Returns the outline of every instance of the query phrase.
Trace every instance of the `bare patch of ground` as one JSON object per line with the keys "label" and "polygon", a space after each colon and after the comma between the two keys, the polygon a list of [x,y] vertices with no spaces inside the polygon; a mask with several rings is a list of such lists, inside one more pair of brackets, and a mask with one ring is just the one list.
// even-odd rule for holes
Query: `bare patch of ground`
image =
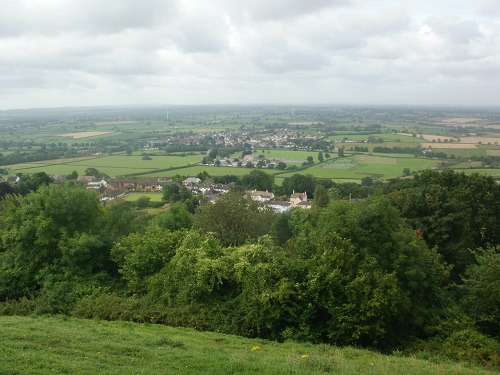
{"label": "bare patch of ground", "polygon": [[96,136],[113,133],[114,132],[77,132],[73,133],[69,133],[59,134],[55,136],[72,138],[73,139],[78,139]]}
{"label": "bare patch of ground", "polygon": [[448,143],[440,142],[442,143],[435,142],[437,143],[421,143],[422,148],[428,148],[430,147],[434,149],[440,148],[447,149],[473,149],[477,148],[476,144],[468,143]]}

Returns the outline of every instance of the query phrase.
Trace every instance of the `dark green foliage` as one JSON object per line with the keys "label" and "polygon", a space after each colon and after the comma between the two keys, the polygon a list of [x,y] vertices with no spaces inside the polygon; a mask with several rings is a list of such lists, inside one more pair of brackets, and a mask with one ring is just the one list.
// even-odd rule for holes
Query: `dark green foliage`
{"label": "dark green foliage", "polygon": [[321,185],[318,185],[314,193],[314,204],[319,207],[324,207],[328,206],[329,202],[329,198],[328,193],[325,188]]}
{"label": "dark green foliage", "polygon": [[131,202],[122,202],[118,203],[115,203],[106,207],[103,214],[102,220],[100,224],[100,229],[103,233],[102,238],[108,243],[109,247],[122,236],[125,236],[134,232],[142,232],[149,219],[147,215],[136,209],[135,205]]}
{"label": "dark green foliage", "polygon": [[250,173],[240,178],[240,179],[237,183],[242,186],[245,190],[249,190],[272,191],[273,187],[274,175],[269,174],[261,170],[252,170]]}
{"label": "dark green foliage", "polygon": [[171,184],[164,185],[162,190],[163,196],[166,202],[171,202],[179,201],[181,198],[180,191],[180,187],[178,184],[174,183],[169,183]]}
{"label": "dark green foliage", "polygon": [[192,216],[188,210],[185,204],[180,203],[176,203],[171,205],[167,211],[157,214],[152,220],[152,224],[168,230],[173,231],[185,229],[190,229],[192,225]]}
{"label": "dark green foliage", "polygon": [[66,178],[68,180],[76,180],[78,177],[79,176],[77,172],[75,171],[73,171],[73,172],[67,175]]}
{"label": "dark green foliage", "polygon": [[84,172],[86,176],[91,176],[98,177],[100,176],[100,172],[95,168],[92,167],[88,168]]}
{"label": "dark green foliage", "polygon": [[500,344],[495,340],[471,328],[464,329],[452,332],[447,337],[439,337],[432,339],[427,342],[421,342],[409,349],[408,352],[420,358],[436,360],[450,360],[476,364],[496,368],[500,365]]}
{"label": "dark green foliage", "polygon": [[393,203],[408,220],[414,229],[422,231],[424,238],[430,247],[436,246],[447,262],[454,265],[452,272],[453,280],[457,282],[461,281],[460,275],[464,275],[467,265],[474,263],[474,258],[469,249],[474,249],[500,243],[500,232],[497,227],[500,220],[500,186],[490,177],[474,174],[470,176],[446,170],[442,172],[425,171],[415,177],[413,181],[403,185],[403,189],[396,190],[389,195]]}
{"label": "dark green foliage", "polygon": [[[442,297],[442,287],[448,272],[442,265],[436,252],[428,249],[423,241],[419,239],[386,201],[378,199],[372,199],[360,204],[339,201],[334,203],[321,213],[315,229],[308,235],[299,235],[292,244],[296,251],[312,258],[309,276],[314,283],[308,285],[309,290],[306,294],[312,296],[312,300],[319,301],[308,327],[316,327],[313,336],[327,338],[340,343],[376,344],[381,346],[394,344],[393,340],[404,340],[414,335],[421,335],[424,321],[433,314],[433,308],[439,307]],[[312,332],[302,332],[306,338]]]}
{"label": "dark green foliage", "polygon": [[[107,257],[102,248],[103,244],[98,235],[97,225],[101,220],[103,213],[95,192],[79,187],[52,185],[40,186],[37,193],[32,193],[25,197],[12,197],[3,201],[1,205],[0,260],[0,300],[32,295],[49,283],[53,286],[77,274],[94,273],[106,267]],[[53,281],[48,280],[49,275]]]}
{"label": "dark green foliage", "polygon": [[151,198],[150,197],[142,196],[136,200],[135,205],[139,208],[144,208],[148,206]]}
{"label": "dark green foliage", "polygon": [[207,303],[229,296],[221,290],[229,268],[223,256],[223,251],[217,240],[210,236],[204,236],[194,232],[187,232],[173,254],[170,260],[161,271],[151,278],[150,294],[170,306],[188,305],[192,303]]}
{"label": "dark green foliage", "polygon": [[270,233],[271,236],[278,245],[284,245],[293,235],[292,230],[290,226],[290,218],[293,212],[287,211],[277,215],[275,220],[272,225]]}
{"label": "dark green foliage", "polygon": [[120,266],[120,273],[127,284],[128,290],[133,293],[138,293],[142,294],[148,291],[149,287],[147,283],[147,278],[161,270],[173,257],[180,242],[184,236],[183,232],[171,232],[158,226],[153,225],[148,228],[144,234],[133,233],[123,238],[115,244],[111,251],[111,257]]}
{"label": "dark green foliage", "polygon": [[293,193],[293,192],[297,193],[301,193],[306,192],[309,198],[313,198],[314,193],[316,185],[314,177],[311,175],[307,175],[295,174],[290,177],[286,177],[283,181],[282,186],[285,194],[289,195]]}
{"label": "dark green foliage", "polygon": [[281,170],[285,170],[287,166],[286,163],[280,161],[279,163],[278,161],[277,168],[277,169]]}
{"label": "dark green foliage", "polygon": [[44,172],[39,172],[29,175],[20,175],[18,184],[17,188],[19,189],[19,193],[23,195],[27,195],[31,191],[35,191],[41,186],[51,184],[55,181]]}
{"label": "dark green foliage", "polygon": [[4,196],[9,194],[13,194],[15,193],[15,189],[7,182],[0,182],[0,200],[3,199]]}
{"label": "dark green foliage", "polygon": [[269,232],[272,223],[274,219],[274,213],[272,209],[268,207],[263,207],[261,203],[255,201],[248,197],[235,193],[225,193],[218,201],[213,204],[206,204],[199,207],[194,214],[193,228],[206,233],[211,231],[223,246],[239,246],[249,241],[253,241],[259,237]]}
{"label": "dark green foliage", "polygon": [[479,249],[476,255],[477,264],[472,264],[468,267],[463,287],[464,291],[464,297],[461,302],[464,309],[480,328],[483,332],[491,336],[496,337],[500,337],[500,246],[495,248],[491,247],[485,250]]}

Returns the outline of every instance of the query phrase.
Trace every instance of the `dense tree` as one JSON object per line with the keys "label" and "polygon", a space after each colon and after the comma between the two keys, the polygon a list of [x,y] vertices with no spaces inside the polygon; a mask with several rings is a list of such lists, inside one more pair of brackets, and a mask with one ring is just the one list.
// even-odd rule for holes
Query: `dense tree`
{"label": "dense tree", "polygon": [[318,207],[324,207],[328,206],[329,202],[329,196],[327,191],[322,185],[318,185],[314,193],[314,204]]}
{"label": "dense tree", "polygon": [[75,180],[77,179],[79,175],[78,175],[77,171],[73,171],[73,172],[67,175],[66,178],[68,180]]}
{"label": "dense tree", "polygon": [[[99,254],[102,242],[97,235],[103,211],[95,192],[84,188],[53,184],[40,187],[36,193],[32,192],[25,197],[12,197],[1,202],[0,235],[0,299],[16,298],[32,294],[41,289],[45,281],[44,277],[52,273],[51,269],[61,263],[69,267],[70,262],[74,270],[80,266],[84,269],[103,267],[100,263],[103,259]],[[89,242],[90,246],[86,248],[79,245],[82,241]]]}
{"label": "dense tree", "polygon": [[415,230],[420,230],[427,243],[432,247],[436,246],[447,262],[454,265],[452,273],[455,281],[460,282],[460,275],[464,274],[467,265],[474,263],[474,258],[469,249],[474,249],[500,243],[500,232],[497,227],[500,220],[500,186],[491,177],[474,174],[468,176],[463,173],[458,173],[448,170],[442,172],[429,170],[416,175],[411,182],[397,185],[404,187],[393,192],[389,195],[393,203],[408,220]]}
{"label": "dense tree", "polygon": [[439,259],[439,255],[433,250],[429,250],[426,245],[404,221],[397,212],[386,200],[378,198],[359,203],[351,203],[339,200],[323,210],[315,227],[308,235],[299,235],[292,244],[298,253],[313,254],[306,295],[317,302],[314,310],[308,313],[311,320],[309,324],[316,331],[315,336],[325,336],[341,344],[353,343],[387,345],[393,340],[403,340],[414,335],[425,335],[423,321],[430,319],[442,302],[443,291],[442,287],[448,272]]}
{"label": "dense tree", "polygon": [[6,182],[0,182],[0,200],[3,199],[4,196],[9,194],[13,194],[15,193],[15,189],[12,187],[10,183]]}
{"label": "dense tree", "polygon": [[213,232],[216,238],[220,241],[223,246],[238,246],[248,241],[252,241],[261,236],[269,232],[272,223],[274,219],[274,213],[271,208],[265,207],[260,203],[240,194],[234,193],[225,193],[218,201],[213,204],[206,204],[199,207],[196,211],[194,216],[193,227],[204,232]]}
{"label": "dense tree", "polygon": [[164,185],[162,191],[163,197],[166,202],[176,201],[180,200],[180,188],[178,184],[174,183],[169,183],[171,184]]}
{"label": "dense tree", "polygon": [[471,264],[467,270],[463,288],[465,293],[464,297],[461,302],[464,309],[473,319],[483,332],[493,337],[498,337],[500,334],[500,246],[495,247],[490,247],[485,250],[482,249],[478,250],[476,256],[477,264]]}
{"label": "dense tree", "polygon": [[366,176],[361,179],[361,186],[373,186],[374,182],[372,178],[368,176]]}
{"label": "dense tree", "polygon": [[85,173],[86,176],[91,176],[98,177],[100,176],[100,172],[95,168],[94,167],[90,167],[86,169],[84,173]]}
{"label": "dense tree", "polygon": [[319,162],[322,163],[324,159],[323,154],[323,153],[324,152],[320,151],[319,150],[318,155],[317,157]]}
{"label": "dense tree", "polygon": [[27,175],[29,174],[24,174],[20,175],[18,185],[19,192],[23,195],[27,195],[31,191],[35,191],[41,186],[51,184],[54,182],[54,179],[49,176],[44,172],[38,172],[33,174]]}
{"label": "dense tree", "polygon": [[121,239],[114,245],[111,251],[111,257],[120,267],[119,271],[126,282],[129,292],[144,294],[149,290],[148,277],[153,275],[162,269],[170,260],[175,254],[176,250],[184,236],[183,232],[172,232],[164,228],[153,224],[148,227],[145,233],[133,233]]}
{"label": "dense tree", "polygon": [[151,198],[146,196],[142,196],[138,198],[135,203],[138,208],[143,208],[147,207],[149,203]]}
{"label": "dense tree", "polygon": [[185,204],[181,203],[176,203],[171,205],[166,212],[156,214],[152,221],[153,224],[162,228],[172,231],[180,230],[185,229],[190,229],[192,225],[192,215],[188,211]]}
{"label": "dense tree", "polygon": [[249,190],[272,191],[274,179],[274,175],[265,172],[261,170],[252,170],[250,173],[240,178],[238,182],[244,189]]}
{"label": "dense tree", "polygon": [[284,179],[282,184],[285,194],[291,195],[294,191],[296,193],[300,192],[301,193],[306,192],[309,198],[313,197],[316,185],[314,177],[311,175],[307,175],[295,174],[291,176],[293,177],[288,177]]}

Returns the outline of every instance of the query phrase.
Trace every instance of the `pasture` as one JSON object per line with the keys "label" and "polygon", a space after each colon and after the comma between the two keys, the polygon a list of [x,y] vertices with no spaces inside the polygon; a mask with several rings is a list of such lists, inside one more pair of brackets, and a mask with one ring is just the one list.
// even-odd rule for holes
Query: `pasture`
{"label": "pasture", "polygon": [[[323,149],[324,164],[292,170],[263,169],[267,172],[283,176],[298,173],[309,173],[319,177],[359,181],[365,176],[383,179],[401,176],[404,168],[415,171],[442,166],[444,160],[416,158],[411,154],[393,154],[373,153],[373,147],[404,148],[431,147],[434,151],[464,159],[475,157],[500,157],[500,132],[495,128],[499,123],[491,112],[485,113],[480,122],[484,127],[478,128],[476,114],[462,113],[458,110],[446,113],[439,111],[396,111],[381,108],[336,110],[310,107],[296,108],[293,116],[287,107],[189,107],[178,106],[170,108],[123,108],[67,113],[56,111],[47,118],[25,120],[21,117],[14,125],[0,117],[0,143],[5,155],[17,151],[29,153],[42,148],[48,152],[62,147],[97,155],[83,158],[57,159],[4,166],[10,174],[44,172],[51,174],[68,174],[76,170],[82,176],[87,168],[94,168],[110,176],[136,175],[151,176],[193,176],[204,171],[214,176],[229,174],[241,176],[249,173],[252,169],[198,165],[212,147],[225,147],[220,140],[229,139],[248,149],[248,143],[253,143],[253,152],[268,159],[285,162],[288,167],[301,165],[311,156],[316,164],[319,150],[294,150],[290,148],[274,148],[274,142],[266,143],[267,136],[277,137],[281,143],[296,139],[304,148],[319,141],[330,141],[331,159],[327,160]],[[371,154],[359,153],[353,155],[351,161],[337,160],[338,148],[343,146],[345,155],[350,155],[355,146],[367,147]],[[165,155],[165,145],[171,145],[183,153]],[[160,150],[146,149],[152,142],[159,144]],[[461,159],[461,167],[478,167]],[[383,140],[379,143],[367,143],[368,137]],[[124,150],[134,150],[131,156],[126,156]],[[241,153],[234,152],[232,158],[241,158]],[[145,152],[153,160],[142,160]],[[455,160],[448,160],[447,165],[453,167]],[[203,142],[200,135],[211,139]],[[454,139],[453,144],[444,139]],[[346,138],[357,142],[345,142]]]}
{"label": "pasture", "polygon": [[306,375],[335,373],[348,375],[371,374],[443,375],[448,374],[495,374],[495,369],[474,366],[459,362],[431,361],[414,356],[406,357],[399,353],[391,356],[367,350],[348,347],[343,348],[324,344],[317,345],[290,341],[279,343],[268,340],[247,338],[215,332],[201,332],[194,329],[171,327],[159,324],[141,324],[122,321],[109,322],[96,319],[76,319],[63,316],[49,317],[11,317],[5,316],[0,318],[0,331],[3,337],[0,342],[1,374],[46,374],[50,373],[71,374],[183,374],[187,375],[206,374],[219,374]]}
{"label": "pasture", "polygon": [[161,202],[164,195],[160,192],[129,192],[124,198],[125,201],[129,201],[134,202],[138,200],[138,199],[142,197],[149,197],[151,202]]}
{"label": "pasture", "polygon": [[[375,179],[384,180],[391,178],[402,177],[404,168],[409,168],[411,172],[428,169],[437,164],[437,162],[429,159],[409,157],[403,158],[401,157],[397,158],[389,156],[384,156],[360,154],[352,157],[347,157],[339,159],[333,162],[318,164],[308,168],[302,173],[306,173],[318,178],[327,178],[344,181],[347,180],[360,182],[363,177],[370,177]],[[282,174],[280,177],[290,177],[293,173]]]}

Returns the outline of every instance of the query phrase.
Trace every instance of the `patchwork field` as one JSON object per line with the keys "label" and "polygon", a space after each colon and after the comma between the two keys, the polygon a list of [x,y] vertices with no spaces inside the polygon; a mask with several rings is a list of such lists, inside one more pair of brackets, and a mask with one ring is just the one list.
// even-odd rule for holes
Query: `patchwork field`
{"label": "patchwork field", "polygon": [[87,138],[97,136],[114,133],[112,132],[100,132],[94,131],[96,132],[78,132],[72,133],[58,134],[55,136],[64,137],[75,139]]}
{"label": "patchwork field", "polygon": [[421,143],[422,148],[444,149],[442,148],[451,149],[477,149],[476,144],[470,143],[446,143],[440,142],[442,143],[436,142],[437,143],[432,142],[434,143]]}

